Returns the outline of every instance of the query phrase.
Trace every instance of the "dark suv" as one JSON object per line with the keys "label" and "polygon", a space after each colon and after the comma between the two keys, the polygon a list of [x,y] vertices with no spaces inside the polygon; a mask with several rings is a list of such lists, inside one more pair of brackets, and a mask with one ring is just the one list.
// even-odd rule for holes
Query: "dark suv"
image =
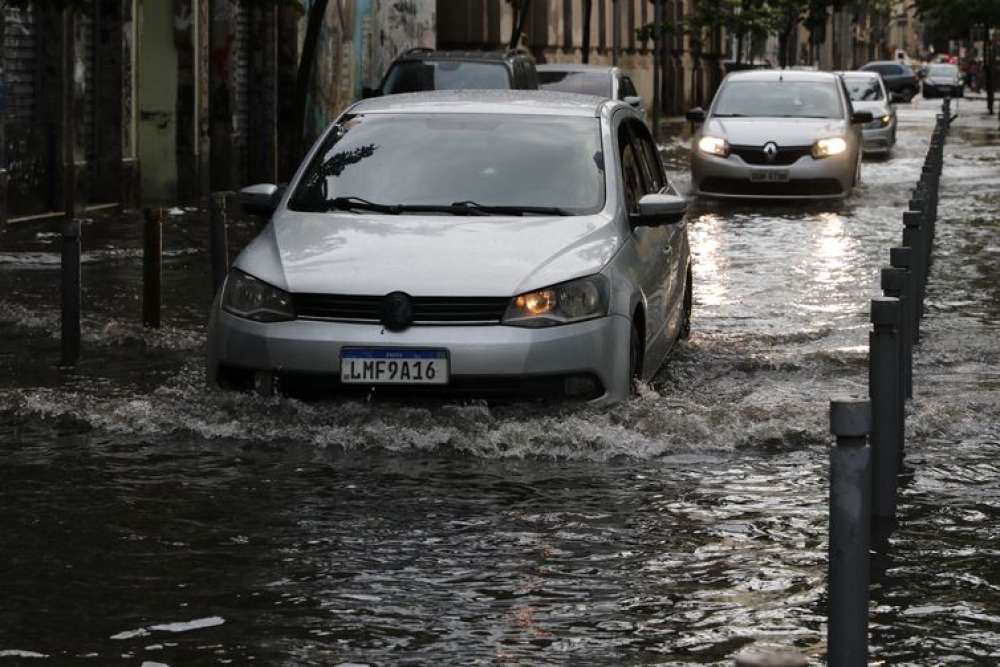
{"label": "dark suv", "polygon": [[891,61],[872,61],[859,68],[862,71],[874,71],[881,75],[886,88],[890,95],[905,102],[909,102],[917,93],[919,89],[918,78],[912,69],[904,63]]}
{"label": "dark suv", "polygon": [[538,79],[534,60],[530,54],[514,50],[493,52],[459,51],[439,51],[423,48],[416,48],[405,52],[395,59],[388,69],[378,89],[364,88],[363,97],[433,90],[471,89],[538,89]]}

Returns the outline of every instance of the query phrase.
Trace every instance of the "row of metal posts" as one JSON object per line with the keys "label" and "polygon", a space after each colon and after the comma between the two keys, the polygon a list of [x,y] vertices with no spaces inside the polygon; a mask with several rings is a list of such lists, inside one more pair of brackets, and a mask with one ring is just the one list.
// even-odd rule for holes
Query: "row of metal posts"
{"label": "row of metal posts", "polygon": [[[81,225],[78,219],[64,221],[62,230],[61,281],[61,366],[75,366],[80,357],[81,345],[82,289],[81,258]],[[142,321],[144,326],[154,328],[161,327],[162,282],[162,256],[163,252],[162,231],[163,209],[147,208],[143,212]],[[210,257],[211,285],[214,294],[224,281],[228,268],[227,227],[226,209],[227,205],[227,192],[212,194],[210,208],[208,249]]]}
{"label": "row of metal posts", "polygon": [[870,575],[869,554],[873,527],[883,533],[895,526],[898,484],[904,454],[905,400],[913,396],[913,347],[919,340],[936,225],[945,140],[952,118],[949,98],[945,99],[937,119],[918,184],[904,214],[902,246],[890,248],[890,266],[882,269],[880,279],[884,296],[871,300],[871,320],[868,399],[835,399],[830,402],[830,425],[837,442],[830,453],[828,666],[833,667],[856,667],[868,664],[868,624]]}

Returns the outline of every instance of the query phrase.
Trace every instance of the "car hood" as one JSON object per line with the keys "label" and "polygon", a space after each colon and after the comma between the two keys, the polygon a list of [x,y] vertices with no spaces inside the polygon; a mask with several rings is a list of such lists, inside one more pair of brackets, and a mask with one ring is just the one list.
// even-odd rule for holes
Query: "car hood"
{"label": "car hood", "polygon": [[885,100],[875,100],[873,101],[853,101],[852,106],[855,111],[870,111],[873,115],[878,116],[890,113],[891,110]]}
{"label": "car hood", "polygon": [[848,130],[845,121],[840,119],[770,118],[712,118],[704,125],[703,134],[723,137],[732,145],[762,146],[771,140],[780,146],[808,146],[820,138],[842,135]]}
{"label": "car hood", "polygon": [[415,296],[508,296],[598,272],[615,254],[622,240],[610,215],[540,217],[367,215],[281,211],[239,257],[234,266],[280,288],[293,293],[380,295],[399,290]]}

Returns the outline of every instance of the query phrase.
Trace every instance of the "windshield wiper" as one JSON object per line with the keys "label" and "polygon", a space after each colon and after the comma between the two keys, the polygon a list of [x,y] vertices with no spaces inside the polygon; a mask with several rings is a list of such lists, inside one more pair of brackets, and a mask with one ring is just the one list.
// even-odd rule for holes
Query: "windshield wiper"
{"label": "windshield wiper", "polygon": [[568,210],[559,207],[543,206],[493,205],[486,205],[473,201],[468,200],[464,201],[455,202],[450,206],[468,211],[478,211],[482,214],[493,215],[543,215],[566,216],[572,215]]}
{"label": "windshield wiper", "polygon": [[327,202],[328,210],[362,210],[378,212],[388,214],[397,215],[401,213],[403,209],[400,205],[394,204],[384,204],[373,202],[363,198],[354,196],[343,196],[333,198]]}

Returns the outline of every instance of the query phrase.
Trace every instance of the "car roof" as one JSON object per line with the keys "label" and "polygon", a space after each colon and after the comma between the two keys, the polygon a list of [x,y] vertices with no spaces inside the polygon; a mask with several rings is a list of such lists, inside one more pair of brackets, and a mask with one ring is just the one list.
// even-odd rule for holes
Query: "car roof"
{"label": "car roof", "polygon": [[567,63],[548,63],[546,64],[536,65],[537,71],[541,72],[545,71],[556,72],[585,72],[606,73],[611,74],[620,68],[613,66],[593,64]]}
{"label": "car roof", "polygon": [[818,71],[796,70],[757,69],[759,70],[742,70],[728,74],[726,79],[730,81],[740,81],[744,80],[776,82],[780,81],[799,82],[827,82],[835,79],[837,75],[832,72]]}
{"label": "car roof", "polygon": [[840,71],[835,73],[845,77],[866,78],[876,79],[881,77],[880,73],[869,71],[850,70],[846,71]]}
{"label": "car roof", "polygon": [[431,114],[466,113],[595,117],[599,116],[604,105],[609,102],[605,97],[539,90],[440,90],[380,96],[359,101],[349,109],[350,113],[365,114],[394,113],[427,113]]}

